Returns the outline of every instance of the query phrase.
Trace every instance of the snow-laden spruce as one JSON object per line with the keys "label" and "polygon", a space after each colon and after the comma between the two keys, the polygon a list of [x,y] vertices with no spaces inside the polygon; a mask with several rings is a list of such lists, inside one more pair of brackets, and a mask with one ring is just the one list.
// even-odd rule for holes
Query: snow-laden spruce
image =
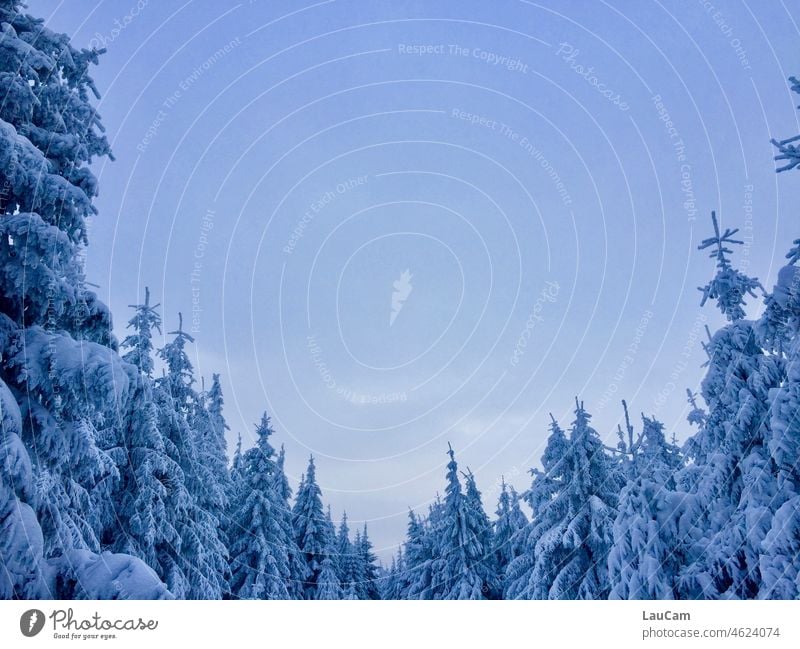
{"label": "snow-laden spruce", "polygon": [[432,599],[431,592],[433,561],[433,544],[430,534],[426,533],[426,525],[411,509],[408,515],[407,534],[404,547],[405,561],[404,570],[400,575],[400,583],[398,587],[402,599]]}
{"label": "snow-laden spruce", "polygon": [[191,497],[185,486],[183,472],[171,454],[158,426],[159,415],[153,396],[152,330],[161,331],[161,318],[157,311],[158,304],[151,306],[149,290],[145,289],[145,302],[132,306],[134,314],[127,327],[133,331],[123,340],[122,347],[128,350],[122,358],[140,370],[136,377],[134,399],[119,423],[118,446],[126,452],[116,454],[120,480],[114,493],[115,517],[111,548],[118,552],[128,553],[143,559],[165,581],[181,562],[180,519],[184,514]]}
{"label": "snow-laden spruce", "polygon": [[[304,582],[303,599],[318,599],[317,583],[322,571],[322,562],[334,551],[335,535],[333,529],[323,510],[320,489],[316,481],[316,467],[312,456],[309,460],[308,468],[301,480],[292,512],[292,523],[294,539],[304,561],[307,575]],[[330,574],[326,574],[326,579],[330,579]]]}
{"label": "snow-laden spruce", "polygon": [[568,438],[554,419],[542,463],[544,471],[534,470],[532,486],[525,496],[534,514],[524,536],[525,551],[510,563],[506,572],[506,597],[520,599],[606,599],[610,591],[607,563],[613,540],[613,530],[618,494],[622,484],[622,477],[616,462],[609,457],[596,431],[589,425],[590,417],[582,405],[576,401],[575,419]]}
{"label": "snow-laden spruce", "polygon": [[759,564],[762,582],[759,594],[760,598],[797,599],[800,595],[800,566],[797,561],[800,554],[800,456],[800,268],[796,265],[800,259],[800,238],[787,255],[789,262],[778,274],[778,281],[772,293],[775,302],[783,313],[783,327],[786,356],[786,376],[782,385],[768,394],[772,405],[770,416],[771,435],[766,443],[777,473],[778,504],[768,532],[762,543],[762,552]]}
{"label": "snow-laden spruce", "polygon": [[480,495],[472,479],[468,476],[468,494],[463,493],[458,475],[458,467],[453,450],[449,448],[448,453],[446,497],[438,517],[431,524],[437,542],[432,559],[430,595],[435,599],[486,599],[495,594],[498,588],[498,580],[492,555],[491,538],[491,529],[480,502]]}
{"label": "snow-laden spruce", "polygon": [[492,545],[498,574],[503,584],[503,591],[505,591],[504,576],[509,564],[524,553],[525,549],[524,538],[524,531],[527,527],[528,520],[520,506],[520,498],[516,491],[501,478],[501,488],[496,511],[496,518],[493,524],[493,534]]}
{"label": "snow-laden spruce", "polygon": [[308,571],[304,557],[294,540],[293,515],[290,503],[292,493],[285,470],[285,448],[281,445],[276,464],[277,468],[274,480],[273,488],[279,498],[276,513],[283,535],[290,540],[285,546],[289,568],[289,582],[287,589],[291,599],[302,599],[304,592]]}
{"label": "snow-laden spruce", "polygon": [[687,453],[692,461],[678,476],[679,487],[686,493],[675,513],[680,534],[678,550],[685,559],[677,584],[680,598],[755,598],[761,586],[760,555],[779,500],[776,468],[768,447],[772,434],[770,428],[770,391],[780,386],[784,373],[780,355],[767,355],[759,345],[755,323],[744,318],[744,297],[760,287],[759,282],[734,269],[728,259],[730,244],[742,244],[734,238],[737,230],[721,230],[716,215],[712,213],[714,236],[703,241],[699,248],[711,248],[711,257],[716,259],[717,273],[707,287],[701,288],[703,299],[713,298],[729,323],[713,335],[706,349],[709,355],[708,369],[700,390],[709,410],[699,431],[686,445]]}
{"label": "snow-laden spruce", "polygon": [[356,581],[359,575],[358,558],[354,547],[349,535],[349,529],[346,512],[345,512],[340,523],[336,541],[336,556],[337,576],[341,586],[343,599],[358,599],[355,588]]}
{"label": "snow-laden spruce", "polygon": [[280,480],[276,479],[280,469],[275,460],[275,452],[268,439],[273,433],[268,416],[264,413],[256,429],[256,445],[245,452],[241,458],[237,500],[233,504],[228,531],[230,540],[231,596],[244,599],[290,599],[291,577],[289,556],[290,548],[295,543],[290,530],[285,527],[280,511],[285,507]]}
{"label": "snow-laden spruce", "polygon": [[674,474],[684,463],[677,447],[666,440],[661,422],[642,415],[643,426],[639,437],[634,440],[632,427],[628,421],[626,407],[626,421],[629,434],[628,441],[620,444],[627,461],[626,483],[620,494],[613,534],[614,542],[609,554],[609,578],[611,585],[610,599],[674,599],[677,595],[675,579],[680,567],[680,556],[675,551],[676,528],[673,513],[683,495],[676,492]]}
{"label": "snow-laden spruce", "polygon": [[[111,555],[100,555],[114,529],[115,501],[125,449],[120,447],[120,413],[129,413],[141,396],[137,368],[120,360],[108,310],[86,286],[81,257],[87,238],[86,219],[96,213],[93,203],[98,183],[88,167],[92,159],[111,155],[99,117],[90,102],[90,95],[99,96],[88,73],[98,58],[97,52],[72,48],[68,37],[48,30],[42,21],[21,13],[23,6],[18,0],[0,1],[0,185],[0,344],[3,429],[0,486],[0,593],[4,597],[103,597],[111,591],[95,580],[97,564],[112,563]],[[133,597],[170,595],[156,584],[144,591],[131,584],[115,592]],[[126,574],[141,573],[144,565],[134,557],[117,557],[113,562],[127,564]]]}
{"label": "snow-laden spruce", "polygon": [[225,498],[223,487],[216,483],[210,466],[202,462],[205,440],[198,425],[205,417],[201,414],[202,402],[193,387],[195,381],[192,366],[185,349],[187,342],[193,342],[193,338],[182,329],[182,319],[179,314],[179,328],[169,334],[174,337],[157,353],[166,366],[165,374],[156,381],[154,393],[159,416],[158,424],[171,458],[179,465],[184,477],[185,486],[191,496],[176,525],[181,545],[179,560],[167,576],[167,585],[177,597],[195,599],[219,599],[228,592],[228,554],[223,539],[220,520],[214,514],[214,507]]}
{"label": "snow-laden spruce", "polygon": [[362,531],[357,533],[353,544],[356,558],[355,567],[355,593],[359,599],[379,599],[378,568],[377,557],[373,552],[373,546],[368,534],[367,524],[365,523]]}

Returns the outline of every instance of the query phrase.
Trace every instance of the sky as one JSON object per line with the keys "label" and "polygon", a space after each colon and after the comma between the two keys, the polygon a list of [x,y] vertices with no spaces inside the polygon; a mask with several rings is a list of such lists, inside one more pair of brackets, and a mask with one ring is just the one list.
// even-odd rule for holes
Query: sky
{"label": "sky", "polygon": [[711,232],[710,212],[715,209],[724,227],[742,228],[736,264],[770,288],[792,239],[798,238],[798,181],[790,174],[775,175],[771,139],[800,133],[796,96],[788,89],[787,76],[800,73],[800,10],[783,2],[727,1],[378,2],[363,0],[218,2],[131,0],[29,0],[29,12],[71,36],[76,47],[106,47],[93,76],[102,98],[96,101],[116,158],[92,165],[100,181],[99,213],[91,225],[86,274],[113,313],[118,337],[147,286],[160,305],[166,336],[178,326],[178,312],[195,340],[191,353],[198,377],[221,373],[231,449],[240,433],[244,448],[253,443],[255,423],[266,410],[287,453],[287,470],[294,487],[313,453],[321,487],[337,521],[345,509],[352,526],[367,523],[378,553],[386,561],[403,537],[409,508],[424,512],[443,487],[448,441],[463,469],[474,473],[488,511],[494,511],[501,477],[523,491],[546,443],[550,413],[567,428],[578,398],[584,402],[600,435],[613,446],[625,398],[636,424],[641,413],[658,416],[680,441],[690,435],[685,389],[698,390],[703,373],[705,328],[722,324],[712,304],[701,309],[698,288],[713,276],[713,262],[696,245]]}

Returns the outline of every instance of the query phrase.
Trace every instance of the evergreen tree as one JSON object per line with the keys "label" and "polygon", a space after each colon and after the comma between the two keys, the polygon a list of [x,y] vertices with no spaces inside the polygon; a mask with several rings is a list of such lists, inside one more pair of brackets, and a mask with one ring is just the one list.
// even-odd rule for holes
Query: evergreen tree
{"label": "evergreen tree", "polygon": [[800,554],[800,466],[797,461],[800,456],[800,269],[796,265],[800,257],[800,238],[788,254],[789,263],[779,272],[777,284],[772,293],[777,304],[786,314],[786,375],[783,384],[771,391],[769,397],[772,402],[770,415],[771,435],[766,443],[776,471],[778,493],[775,512],[768,532],[762,543],[762,553],[759,564],[762,580],[759,598],[794,599],[800,597],[800,570],[796,559]]}
{"label": "evergreen tree", "polygon": [[492,545],[499,576],[503,579],[507,568],[510,563],[524,552],[524,531],[528,524],[528,520],[520,507],[518,494],[501,479],[501,490],[496,511],[496,519],[494,523]]}
{"label": "evergreen tree", "polygon": [[343,598],[348,599],[356,599],[355,586],[357,577],[358,563],[354,548],[349,536],[349,529],[346,512],[344,512],[337,536],[336,549],[336,564],[338,568],[337,574],[343,594]]}
{"label": "evergreen tree", "polygon": [[608,457],[596,431],[589,425],[590,416],[576,399],[575,417],[568,441],[555,420],[551,426],[551,434],[543,459],[544,472],[533,471],[534,481],[526,497],[534,513],[525,541],[527,551],[511,563],[507,571],[507,592],[510,597],[521,599],[606,599],[610,590],[607,566],[608,555],[613,541],[613,525],[616,515],[617,495],[622,485],[622,478],[616,463]]}
{"label": "evergreen tree", "polygon": [[380,598],[387,600],[397,600],[404,599],[404,592],[407,581],[406,576],[405,558],[402,551],[402,546],[399,546],[396,556],[392,556],[392,562],[388,571],[382,580],[382,585],[380,589]]}
{"label": "evergreen tree", "polygon": [[149,304],[149,292],[146,289],[145,304],[133,305],[135,312],[128,326],[134,332],[123,340],[123,347],[130,350],[122,357],[139,369],[136,385],[136,393],[120,425],[120,444],[127,452],[119,455],[118,467],[121,477],[118,489],[114,495],[116,528],[111,536],[110,550],[132,554],[144,560],[164,580],[180,564],[181,539],[178,530],[181,518],[186,516],[191,499],[184,482],[184,475],[179,465],[170,455],[158,425],[158,412],[153,396],[151,342],[153,329],[160,330],[161,320],[155,306]]}
{"label": "evergreen tree", "polygon": [[473,530],[477,544],[483,549],[483,555],[480,560],[485,581],[484,588],[485,598],[494,599],[501,597],[502,591],[497,562],[494,552],[494,540],[493,527],[483,507],[481,494],[478,490],[473,473],[469,470],[464,474],[465,482],[465,511],[468,517],[468,527]]}
{"label": "evergreen tree", "polygon": [[571,430],[569,462],[570,478],[566,485],[566,494],[568,501],[568,514],[562,542],[568,556],[550,590],[551,596],[556,595],[560,599],[607,599],[610,588],[607,571],[607,558],[613,538],[613,523],[619,490],[622,485],[621,477],[615,471],[595,430],[589,425],[590,417],[581,403],[576,406],[576,419]]}
{"label": "evergreen tree", "polygon": [[195,432],[195,461],[202,469],[202,476],[205,481],[197,495],[199,504],[212,518],[218,522],[220,538],[225,542],[223,531],[231,484],[226,448],[225,431],[229,429],[222,414],[223,400],[219,374],[213,374],[211,390],[207,393],[201,393],[193,406],[192,418],[190,424]]}
{"label": "evergreen tree", "polygon": [[713,296],[729,323],[714,335],[708,347],[710,357],[701,392],[710,409],[702,427],[686,446],[693,462],[679,475],[679,484],[687,494],[677,515],[679,528],[683,530],[680,551],[687,558],[679,582],[679,593],[682,598],[753,598],[758,594],[761,578],[759,566],[761,549],[777,506],[778,487],[775,467],[767,445],[772,436],[769,423],[770,390],[779,386],[783,375],[782,361],[779,356],[765,354],[758,344],[754,323],[744,319],[744,296],[760,286],[757,281],[734,270],[727,258],[731,251],[725,245],[741,243],[733,238],[737,230],[720,231],[716,217],[712,212],[715,235],[701,243],[700,248],[713,248],[711,256],[717,259],[717,274],[704,291],[704,298]]}
{"label": "evergreen tree", "polygon": [[316,599],[317,583],[329,545],[329,529],[323,509],[320,489],[316,482],[316,471],[313,456],[311,455],[305,476],[300,485],[292,512],[292,524],[294,532],[294,539],[304,561],[307,575],[305,582],[303,595],[305,599]]}
{"label": "evergreen tree", "polygon": [[555,579],[559,567],[564,561],[566,555],[560,543],[558,532],[561,522],[567,514],[567,501],[564,491],[569,475],[567,470],[569,441],[555,418],[551,415],[550,434],[541,460],[544,471],[535,468],[530,471],[533,478],[531,488],[523,495],[532,511],[532,518],[519,535],[521,550],[506,568],[504,596],[508,599],[547,599],[549,595],[549,586]]}
{"label": "evergreen tree", "polygon": [[390,566],[381,582],[381,586],[380,590],[381,594],[381,599],[399,599],[399,579],[397,561],[397,557],[393,554]]}
{"label": "evergreen tree", "polygon": [[342,599],[342,592],[333,562],[330,555],[326,555],[321,564],[320,570],[317,578],[315,594],[315,599],[322,600],[335,600]]}
{"label": "evergreen tree", "polygon": [[236,503],[240,490],[239,486],[242,476],[243,467],[242,452],[242,443],[241,434],[237,434],[237,442],[231,463],[228,503]]}
{"label": "evergreen tree", "polygon": [[196,427],[199,397],[192,387],[195,382],[192,366],[185,349],[186,342],[193,342],[193,338],[182,330],[182,319],[179,313],[179,328],[169,334],[175,337],[157,352],[167,366],[165,375],[156,382],[155,397],[159,415],[158,424],[164,438],[169,456],[180,466],[190,498],[185,513],[176,526],[181,538],[180,564],[174,566],[167,578],[168,587],[177,597],[195,599],[218,599],[228,592],[228,558],[220,522],[213,512],[220,501],[221,496],[208,466],[200,461],[201,434]]}
{"label": "evergreen tree", "polygon": [[635,444],[626,449],[631,458],[632,473],[621,493],[614,529],[614,543],[609,555],[610,597],[616,599],[674,599],[677,594],[675,579],[680,567],[680,557],[675,551],[677,534],[673,513],[682,496],[675,492],[674,474],[682,465],[682,459],[677,448],[666,440],[661,422],[643,415],[643,431]]}
{"label": "evergreen tree", "polygon": [[400,586],[401,599],[432,599],[431,591],[433,560],[430,544],[426,536],[424,523],[415,515],[413,511],[409,510],[409,519],[407,529],[407,538],[405,544],[405,571],[402,575],[403,579]]}
{"label": "evergreen tree", "polygon": [[292,493],[285,471],[285,450],[282,444],[277,458],[274,488],[279,497],[279,506],[276,512],[279,523],[282,528],[284,537],[288,539],[285,546],[289,569],[289,577],[287,585],[287,590],[291,599],[303,599],[306,580],[308,576],[307,568],[304,556],[295,542],[293,523],[293,514],[289,503]]}
{"label": "evergreen tree", "polygon": [[373,547],[368,535],[367,525],[365,524],[362,533],[358,536],[355,544],[356,558],[356,570],[355,589],[358,599],[380,599],[378,587],[378,573],[377,558],[373,552]]}
{"label": "evergreen tree", "polygon": [[123,355],[123,359],[139,368],[140,372],[148,377],[152,377],[153,367],[153,352],[152,333],[154,329],[161,333],[161,317],[157,310],[160,304],[150,305],[150,295],[149,288],[145,287],[145,301],[141,304],[128,306],[134,309],[134,315],[126,327],[134,331],[123,340],[122,346],[130,350]]}
{"label": "evergreen tree", "polygon": [[496,585],[496,575],[492,567],[484,562],[484,558],[491,555],[491,547],[484,547],[485,531],[481,517],[477,515],[474,505],[462,492],[458,474],[458,469],[453,450],[449,448],[446,495],[440,521],[435,526],[438,543],[434,555],[432,592],[434,599],[485,599],[491,595]]}
{"label": "evergreen tree", "polygon": [[30,503],[35,502],[34,472],[28,452],[22,442],[22,421],[19,406],[6,384],[0,380],[0,410],[2,438],[0,438],[0,569],[0,599],[31,598],[39,595],[38,584],[39,572],[43,557],[44,543],[42,531],[35,512]]}
{"label": "evergreen tree", "polygon": [[727,245],[743,244],[743,241],[731,238],[737,233],[739,229],[726,229],[721,233],[715,212],[712,211],[712,221],[715,232],[714,236],[703,240],[698,247],[700,250],[711,248],[710,257],[716,259],[717,272],[714,278],[704,287],[698,288],[702,293],[701,306],[704,306],[708,299],[715,299],[722,314],[731,322],[742,320],[745,316],[744,308],[746,295],[756,297],[755,290],[762,287],[757,279],[749,277],[733,267],[727,257],[732,251]]}
{"label": "evergreen tree", "polygon": [[[81,255],[87,244],[87,219],[94,215],[98,183],[88,166],[94,159],[112,155],[100,119],[89,98],[99,96],[88,71],[98,60],[98,51],[73,48],[68,37],[45,28],[43,21],[22,13],[19,0],[1,0],[0,5],[0,143],[0,357],[0,389],[3,395],[3,437],[0,441],[0,565],[4,566],[0,580],[0,593],[5,596],[45,597],[102,596],[111,580],[101,583],[95,568],[114,507],[113,495],[119,483],[118,458],[126,450],[117,447],[119,413],[127,412],[138,394],[135,368],[120,360],[108,310],[86,286]],[[169,595],[141,562],[129,556],[103,555],[113,565],[127,565],[127,574],[115,577],[119,595],[134,597]],[[77,574],[83,579],[79,592],[72,589]],[[130,580],[140,577],[141,590]]]}
{"label": "evergreen tree", "polygon": [[201,439],[202,444],[201,461],[206,463],[210,470],[219,493],[216,505],[223,511],[227,505],[227,493],[230,487],[230,474],[228,468],[227,445],[225,433],[229,428],[222,413],[224,403],[220,381],[220,375],[215,373],[212,377],[212,386],[206,397],[205,410],[206,420]]}
{"label": "evergreen tree", "polygon": [[280,509],[284,506],[282,494],[276,490],[276,475],[278,471],[274,450],[269,441],[273,431],[268,417],[265,412],[256,429],[256,445],[244,453],[241,459],[241,473],[240,498],[232,511],[230,532],[231,594],[236,597],[250,599],[289,599],[287,585],[291,579],[287,548],[293,541],[281,524]]}

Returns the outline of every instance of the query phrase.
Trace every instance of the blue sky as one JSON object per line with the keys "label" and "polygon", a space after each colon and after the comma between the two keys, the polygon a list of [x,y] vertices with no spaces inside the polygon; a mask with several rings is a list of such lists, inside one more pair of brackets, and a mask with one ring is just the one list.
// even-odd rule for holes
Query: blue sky
{"label": "blue sky", "polygon": [[323,490],[337,520],[344,508],[355,523],[366,521],[384,559],[403,535],[408,507],[424,510],[442,485],[448,440],[463,467],[471,467],[492,511],[500,475],[522,490],[543,449],[550,412],[567,426],[576,394],[585,402],[601,435],[613,441],[624,397],[634,413],[656,414],[682,440],[687,436],[685,387],[696,389],[702,376],[704,326],[721,324],[711,305],[701,310],[697,290],[711,275],[714,263],[695,247],[709,233],[712,208],[727,227],[740,227],[748,244],[735,259],[769,288],[797,227],[798,181],[774,175],[770,139],[799,132],[796,104],[785,78],[800,73],[798,11],[780,2],[379,2],[332,0],[325,2],[114,2],[30,0],[28,9],[81,46],[105,45],[107,51],[95,73],[100,109],[117,160],[96,163],[101,189],[86,270],[113,311],[120,336],[131,305],[149,285],[171,332],[180,310],[197,341],[193,353],[198,374],[222,373],[231,448],[238,432],[247,446],[262,410],[271,414],[295,484],[313,452]]}

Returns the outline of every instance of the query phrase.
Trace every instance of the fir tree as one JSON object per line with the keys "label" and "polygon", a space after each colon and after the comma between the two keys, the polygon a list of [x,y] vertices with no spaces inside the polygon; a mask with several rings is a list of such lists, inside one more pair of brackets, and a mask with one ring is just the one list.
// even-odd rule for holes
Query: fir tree
{"label": "fir tree", "polygon": [[289,568],[289,576],[287,586],[287,590],[291,599],[303,599],[306,580],[309,575],[304,556],[295,542],[293,523],[293,514],[289,503],[292,493],[285,471],[285,450],[282,444],[277,458],[274,488],[279,497],[279,506],[276,513],[284,535],[288,540],[285,546]]}
{"label": "fir tree", "polygon": [[714,278],[704,287],[698,288],[702,292],[701,307],[705,304],[708,299],[714,299],[723,315],[730,321],[738,321],[745,317],[744,307],[746,295],[756,297],[755,290],[762,287],[757,279],[748,276],[733,268],[727,257],[733,251],[725,245],[736,244],[742,245],[743,241],[731,238],[737,233],[739,229],[726,229],[721,233],[715,212],[712,212],[712,219],[715,235],[706,239],[697,247],[702,250],[711,247],[710,257],[717,260],[717,272]]}
{"label": "fir tree", "polygon": [[326,555],[321,564],[320,570],[317,578],[315,594],[315,599],[322,600],[337,600],[342,598],[342,592],[339,581],[336,574],[336,570],[331,556]]}
{"label": "fir tree", "polygon": [[123,347],[130,349],[123,358],[138,367],[137,390],[131,406],[120,423],[120,445],[127,451],[118,463],[121,480],[114,499],[117,504],[115,518],[118,527],[113,534],[112,550],[132,554],[146,561],[164,580],[174,567],[180,564],[181,539],[178,530],[179,522],[187,513],[191,499],[184,482],[184,474],[177,462],[171,457],[158,425],[158,413],[153,395],[151,345],[152,329],[160,329],[160,317],[156,309],[158,305],[150,306],[148,290],[143,304],[133,306],[135,313],[128,326],[134,332],[123,340]]}
{"label": "fir tree", "polygon": [[217,487],[221,492],[219,497],[221,509],[225,508],[227,501],[226,493],[229,489],[230,475],[228,469],[227,446],[225,435],[229,428],[222,413],[223,405],[223,399],[220,381],[220,375],[215,373],[212,377],[212,386],[205,398],[206,423],[201,440],[203,448],[200,459],[208,464]]}
{"label": "fir tree", "polygon": [[284,505],[282,494],[276,488],[276,475],[278,471],[274,450],[269,441],[273,431],[268,417],[265,412],[256,429],[256,445],[244,453],[241,459],[241,478],[239,500],[235,505],[231,518],[230,538],[231,592],[234,597],[250,599],[289,599],[287,586],[291,578],[287,548],[294,542],[281,523],[280,510]]}
{"label": "fir tree", "polygon": [[240,491],[239,487],[243,469],[242,458],[242,443],[241,434],[237,434],[237,441],[231,463],[228,502],[232,503],[236,502],[238,495]]}
{"label": "fir tree", "polygon": [[567,469],[569,442],[563,430],[551,414],[550,434],[541,460],[544,471],[535,468],[530,471],[533,478],[531,488],[523,494],[533,514],[529,523],[519,534],[521,551],[506,567],[504,595],[508,599],[548,599],[550,587],[566,555],[559,541],[559,527],[567,512],[567,502],[564,492],[565,484],[569,476]]}
{"label": "fir tree", "polygon": [[534,514],[525,540],[526,552],[511,563],[507,571],[507,590],[510,597],[521,599],[606,599],[610,591],[607,564],[608,556],[613,540],[613,523],[616,516],[617,495],[622,485],[622,478],[615,462],[608,457],[596,431],[589,425],[590,416],[576,399],[575,417],[568,441],[556,421],[551,424],[551,434],[543,459],[544,472],[535,471],[533,483],[527,497]]}
{"label": "fir tree", "polygon": [[304,561],[307,575],[305,582],[303,595],[305,599],[316,599],[317,583],[329,545],[329,529],[323,509],[320,489],[316,481],[316,471],[313,456],[309,460],[309,464],[305,475],[300,485],[292,512],[292,525],[294,532],[294,539]]}
{"label": "fir tree", "polygon": [[381,599],[391,600],[392,599],[399,599],[399,578],[397,561],[397,557],[393,555],[389,568],[381,581],[381,586],[380,590],[381,594]]}
{"label": "fir tree", "polygon": [[498,572],[498,566],[494,551],[494,537],[492,524],[484,510],[480,491],[478,490],[473,473],[469,469],[465,475],[465,491],[464,496],[466,513],[469,519],[468,527],[473,530],[477,544],[483,549],[483,555],[481,559],[482,571],[485,580],[484,589],[485,597],[492,599],[499,598],[502,593],[502,589]]}
{"label": "fir tree", "polygon": [[224,519],[231,487],[226,448],[225,431],[229,429],[222,414],[223,400],[219,374],[213,374],[212,386],[209,392],[200,394],[194,404],[190,424],[195,433],[195,461],[202,469],[203,483],[202,488],[197,494],[198,504],[214,519],[218,522],[221,537],[224,543],[224,536],[221,531],[225,524]]}
{"label": "fir tree", "polygon": [[155,398],[159,415],[159,427],[164,437],[169,456],[180,466],[190,498],[185,513],[176,526],[181,538],[180,563],[174,566],[167,578],[167,584],[175,595],[182,598],[201,599],[220,599],[228,590],[228,558],[220,521],[213,512],[222,495],[216,487],[210,468],[200,460],[201,434],[197,427],[200,398],[193,388],[195,382],[192,366],[185,349],[186,342],[193,342],[193,338],[182,330],[182,319],[179,313],[179,328],[170,334],[175,337],[157,352],[167,365],[166,374],[156,382]]}
{"label": "fir tree", "polygon": [[161,317],[157,310],[160,304],[150,305],[150,295],[149,288],[145,287],[145,301],[141,304],[128,306],[134,309],[134,316],[128,323],[127,327],[134,331],[123,339],[122,346],[128,350],[123,356],[124,360],[136,366],[146,377],[151,377],[153,370],[153,354],[152,333],[154,329],[161,333]]}
{"label": "fir tree", "polygon": [[355,590],[359,599],[380,599],[378,587],[378,573],[377,558],[373,552],[373,547],[368,535],[367,525],[365,524],[363,529],[363,533],[359,535],[355,544],[356,559]]}
{"label": "fir tree", "polygon": [[769,397],[772,402],[770,417],[771,434],[767,442],[770,456],[775,466],[778,492],[775,512],[768,532],[762,543],[762,553],[759,564],[762,580],[759,597],[763,599],[795,599],[800,597],[800,572],[797,561],[800,550],[800,465],[797,460],[800,455],[800,269],[796,264],[800,257],[800,238],[788,254],[789,263],[779,272],[777,284],[772,293],[776,302],[786,314],[786,375],[783,384],[771,391]]}
{"label": "fir tree", "polygon": [[501,479],[501,488],[496,511],[496,519],[494,523],[492,545],[499,576],[503,577],[509,564],[524,552],[524,531],[528,524],[528,520],[520,507],[518,494]]}
{"label": "fir tree", "polygon": [[405,544],[405,570],[400,588],[403,599],[432,599],[431,589],[433,562],[431,547],[426,534],[424,523],[417,517],[413,511],[409,510],[407,530],[407,538]]}
{"label": "fir tree", "polygon": [[38,588],[39,572],[43,557],[44,543],[42,531],[33,508],[29,503],[34,501],[35,491],[33,468],[27,450],[21,441],[22,421],[18,404],[6,384],[0,380],[0,410],[2,438],[0,438],[0,568],[0,598],[5,599],[17,598],[21,599],[35,597],[40,594]]}
{"label": "fir tree", "polygon": [[713,336],[707,350],[710,357],[701,392],[710,409],[701,429],[687,444],[687,452],[693,461],[679,476],[679,484],[687,493],[677,514],[679,529],[683,530],[680,550],[687,559],[679,581],[680,597],[685,598],[752,598],[757,595],[761,580],[759,555],[777,504],[776,469],[766,444],[772,435],[769,424],[770,390],[780,385],[783,373],[780,357],[766,355],[758,344],[754,323],[744,319],[743,296],[760,286],[757,281],[734,270],[728,261],[726,243],[741,243],[731,239],[736,230],[720,233],[716,218],[712,213],[715,236],[703,242],[699,248],[716,247],[712,256],[717,258],[717,273],[704,297],[714,297],[720,309],[730,322]]}
{"label": "fir tree", "polygon": [[357,559],[354,547],[350,540],[349,533],[349,529],[346,511],[343,515],[338,532],[336,544],[336,564],[338,568],[337,574],[343,593],[343,598],[350,599],[355,599],[355,587],[357,576]]}
{"label": "fir tree", "polygon": [[678,448],[666,441],[661,422],[643,415],[643,429],[637,444],[630,447],[632,473],[621,493],[617,516],[614,526],[614,543],[609,555],[610,597],[617,599],[672,599],[676,597],[675,578],[678,573],[680,556],[675,552],[677,534],[673,512],[681,497],[675,490],[674,474],[683,464]]}
{"label": "fir tree", "polygon": [[[108,310],[87,287],[81,256],[88,242],[86,220],[97,212],[93,204],[99,186],[88,166],[94,158],[112,157],[99,116],[91,103],[90,94],[99,97],[88,71],[98,60],[98,51],[73,48],[68,37],[45,28],[43,21],[22,13],[22,3],[16,0],[0,1],[0,92],[0,215],[0,346],[4,428],[0,448],[3,471],[0,480],[0,565],[6,567],[0,579],[0,591],[5,596],[70,597],[76,574],[83,578],[80,596],[97,597],[108,592],[94,571],[115,504],[112,498],[120,479],[117,467],[125,450],[118,446],[119,413],[128,412],[139,393],[134,368],[120,360]],[[129,556],[108,555],[109,566],[125,564],[131,579],[142,577],[140,590],[124,575],[117,579],[118,592],[130,597],[169,595],[140,561]]]}
{"label": "fir tree", "polygon": [[496,585],[496,576],[492,567],[484,562],[485,557],[491,555],[491,547],[483,547],[484,532],[483,521],[474,509],[474,502],[470,502],[463,494],[458,476],[458,467],[451,446],[448,452],[450,459],[448,463],[446,495],[440,521],[436,521],[435,529],[438,542],[434,555],[432,593],[435,599],[485,599],[491,595]]}

